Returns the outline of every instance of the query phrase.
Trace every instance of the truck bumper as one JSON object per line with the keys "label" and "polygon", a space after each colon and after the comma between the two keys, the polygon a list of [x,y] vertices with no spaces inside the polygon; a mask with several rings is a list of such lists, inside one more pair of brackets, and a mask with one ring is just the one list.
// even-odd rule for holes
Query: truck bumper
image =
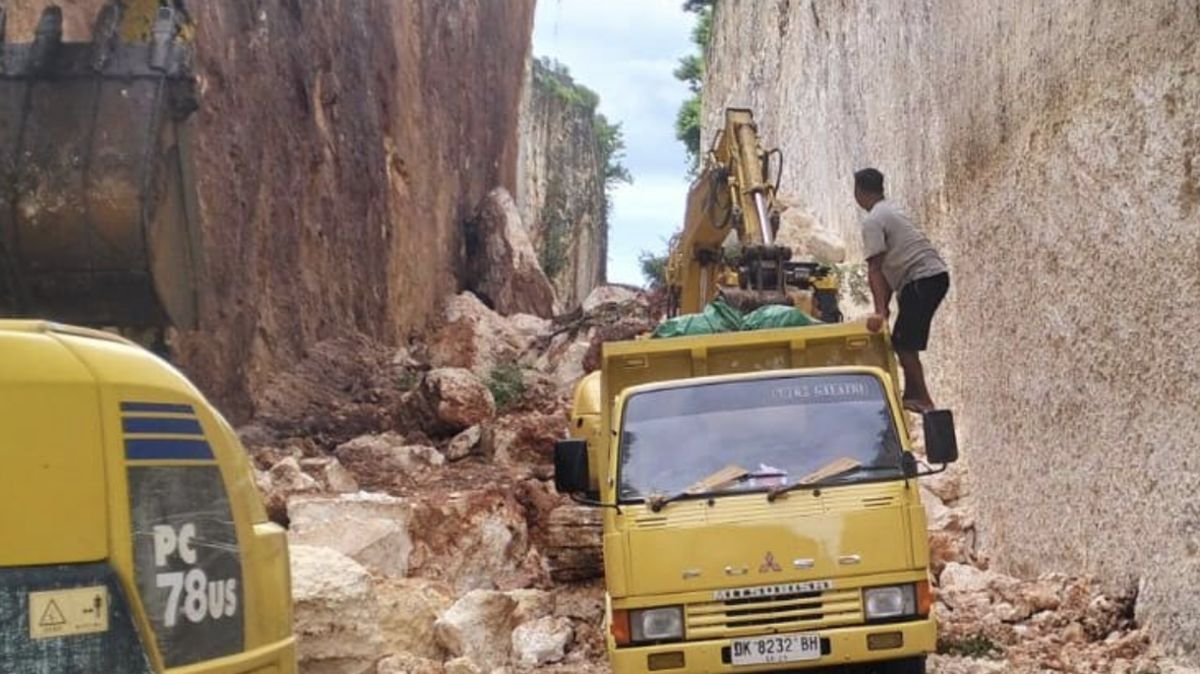
{"label": "truck bumper", "polygon": [[[609,653],[614,674],[638,674],[654,672],[668,672],[674,674],[714,674],[728,672],[788,672],[828,666],[893,660],[923,655],[933,652],[936,646],[936,622],[931,617],[920,621],[819,630],[825,652],[820,659],[790,663],[733,667],[729,658],[731,640],[727,639],[678,643],[645,647],[622,648]],[[899,647],[871,649],[867,643],[870,635],[885,635],[890,633],[901,633],[902,641]],[[682,653],[682,665],[651,668],[652,656],[658,655],[657,661],[665,665],[671,660],[679,663],[679,656],[667,656],[674,653]]]}

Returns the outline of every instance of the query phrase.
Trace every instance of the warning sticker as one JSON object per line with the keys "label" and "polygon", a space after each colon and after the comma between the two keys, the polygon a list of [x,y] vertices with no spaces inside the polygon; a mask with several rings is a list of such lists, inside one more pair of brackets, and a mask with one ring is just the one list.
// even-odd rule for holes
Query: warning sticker
{"label": "warning sticker", "polygon": [[43,639],[101,632],[109,630],[108,609],[109,604],[108,591],[104,585],[91,587],[35,592],[29,593],[29,621],[31,638]]}

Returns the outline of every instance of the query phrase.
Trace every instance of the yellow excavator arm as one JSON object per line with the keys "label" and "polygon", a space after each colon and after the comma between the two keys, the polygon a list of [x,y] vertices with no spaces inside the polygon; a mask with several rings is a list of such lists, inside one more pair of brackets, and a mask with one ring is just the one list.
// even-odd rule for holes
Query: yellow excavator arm
{"label": "yellow excavator arm", "polygon": [[96,16],[91,42],[73,43],[63,41],[63,9],[48,2],[32,35],[6,36],[4,3],[0,1],[0,315],[36,317],[84,325],[135,329],[196,326],[198,311],[198,279],[201,269],[198,212],[190,167],[188,119],[198,106],[192,67],[192,25],[182,0],[108,0]]}
{"label": "yellow excavator arm", "polygon": [[[762,147],[751,110],[733,108],[726,110],[725,122],[705,157],[702,170],[689,189],[684,227],[672,240],[666,268],[671,314],[697,312],[719,295],[745,306],[773,303],[796,304],[815,313],[827,323],[842,320],[837,305],[837,279],[832,270],[815,262],[791,262],[792,250],[775,244],[781,213],[776,199],[778,171],[774,182],[770,179],[771,157],[783,158],[778,150],[767,151]],[[810,302],[804,292],[814,291],[816,302]],[[738,245],[732,255],[726,245],[732,242]]]}

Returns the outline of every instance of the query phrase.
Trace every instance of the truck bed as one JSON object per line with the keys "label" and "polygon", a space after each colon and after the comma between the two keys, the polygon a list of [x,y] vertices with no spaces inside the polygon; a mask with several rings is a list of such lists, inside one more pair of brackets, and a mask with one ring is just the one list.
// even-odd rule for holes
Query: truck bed
{"label": "truck bed", "polygon": [[610,399],[626,388],[646,383],[734,373],[801,368],[851,366],[879,367],[897,380],[896,363],[888,334],[868,332],[863,322],[857,322],[659,339],[645,339],[606,343],[602,349],[603,399]]}

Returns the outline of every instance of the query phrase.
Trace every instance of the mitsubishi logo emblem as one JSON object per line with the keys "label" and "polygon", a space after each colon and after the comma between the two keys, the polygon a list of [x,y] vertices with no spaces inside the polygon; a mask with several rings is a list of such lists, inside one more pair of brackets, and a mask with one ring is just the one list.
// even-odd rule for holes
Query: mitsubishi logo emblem
{"label": "mitsubishi logo emblem", "polygon": [[759,573],[778,572],[782,571],[781,566],[779,566],[774,557],[773,553],[768,551],[765,556],[763,562],[759,568]]}

